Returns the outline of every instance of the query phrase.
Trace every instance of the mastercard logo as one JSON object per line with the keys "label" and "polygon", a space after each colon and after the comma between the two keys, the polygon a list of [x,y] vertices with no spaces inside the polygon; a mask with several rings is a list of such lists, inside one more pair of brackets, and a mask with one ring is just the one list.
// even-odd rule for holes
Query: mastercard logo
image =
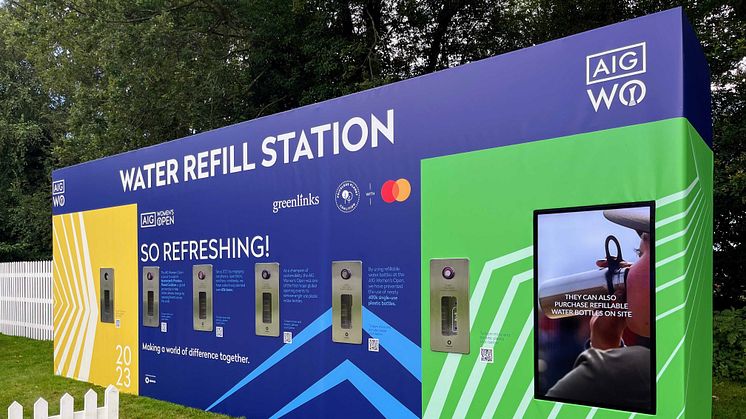
{"label": "mastercard logo", "polygon": [[387,203],[392,203],[395,201],[402,202],[408,199],[411,193],[411,187],[410,182],[406,179],[401,178],[395,181],[393,180],[389,180],[384,183],[381,189],[381,198]]}

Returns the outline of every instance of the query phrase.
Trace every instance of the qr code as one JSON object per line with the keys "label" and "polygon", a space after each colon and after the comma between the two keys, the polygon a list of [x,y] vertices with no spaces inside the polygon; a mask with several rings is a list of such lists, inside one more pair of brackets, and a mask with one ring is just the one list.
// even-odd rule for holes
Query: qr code
{"label": "qr code", "polygon": [[293,336],[292,332],[286,332],[288,331],[284,332],[283,333],[283,343],[286,344],[292,344],[293,340]]}
{"label": "qr code", "polygon": [[494,357],[493,348],[480,348],[480,362],[487,363],[493,363],[494,361]]}
{"label": "qr code", "polygon": [[368,341],[368,351],[373,352],[379,352],[379,339],[375,338],[369,338]]}
{"label": "qr code", "polygon": [[223,327],[221,326],[217,326],[215,329],[216,333],[216,337],[221,338],[223,337]]}
{"label": "qr code", "polygon": [[165,322],[161,322],[160,327],[161,332],[163,333],[167,333],[167,323]]}

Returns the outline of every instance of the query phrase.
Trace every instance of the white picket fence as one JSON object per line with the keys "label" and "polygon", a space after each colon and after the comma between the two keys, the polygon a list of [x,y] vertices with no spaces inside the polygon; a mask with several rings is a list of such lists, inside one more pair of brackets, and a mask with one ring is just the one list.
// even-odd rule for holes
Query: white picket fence
{"label": "white picket fence", "polygon": [[39,340],[53,340],[53,294],[52,261],[36,261],[34,262],[22,262],[0,263],[0,333],[15,336],[22,336]]}
{"label": "white picket fence", "polygon": [[[34,419],[119,419],[119,393],[115,386],[110,385],[105,391],[104,396],[104,405],[98,408],[97,393],[91,389],[84,396],[84,409],[78,412],[74,412],[74,400],[72,396],[66,393],[60,398],[60,415],[49,416],[48,411],[48,402],[41,397],[34,403],[33,414]],[[16,400],[8,409],[8,419],[23,419],[23,407]]]}

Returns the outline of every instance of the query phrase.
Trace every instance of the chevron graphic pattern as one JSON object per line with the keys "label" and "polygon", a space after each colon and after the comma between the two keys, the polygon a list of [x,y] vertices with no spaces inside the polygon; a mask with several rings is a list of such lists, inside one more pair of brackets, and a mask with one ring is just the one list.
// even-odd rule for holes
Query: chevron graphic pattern
{"label": "chevron graphic pattern", "polygon": [[359,368],[349,360],[346,360],[294,399],[287,405],[270,417],[274,419],[279,418],[298,408],[305,403],[346,380],[350,381],[353,385],[385,418],[417,418],[417,416]]}
{"label": "chevron graphic pattern", "polygon": [[[53,314],[54,332],[54,374],[106,386],[113,383],[121,392],[138,393],[138,295],[137,280],[137,205],[121,206],[53,216],[53,266],[54,310]],[[99,275],[101,268],[111,268],[120,276],[116,283],[114,309],[115,323],[100,323]]]}
{"label": "chevron graphic pattern", "polygon": [[86,232],[86,226],[82,212],[57,216],[53,218],[53,253],[53,273],[55,294],[54,335],[54,362],[56,374],[85,381],[89,379],[98,318],[98,303]]}
{"label": "chevron graphic pattern", "polygon": [[[706,356],[693,337],[710,325],[696,313],[707,312],[711,272],[712,153],[686,120],[677,119],[650,124],[654,128],[632,127],[604,132],[606,141],[621,141],[625,130],[639,130],[632,135],[648,139],[665,132],[671,140],[660,147],[677,147],[688,154],[686,163],[677,162],[682,177],[669,177],[658,190],[667,191],[656,199],[656,260],[655,260],[657,413],[666,417],[687,417],[684,407],[695,385],[705,386],[692,381],[701,373],[695,359]],[[471,295],[472,353],[478,348],[494,346],[493,337],[505,334],[511,338],[500,350],[495,346],[494,364],[480,363],[474,355],[428,353],[426,338],[423,337],[423,354],[425,371],[435,368],[433,375],[423,377],[423,417],[605,418],[655,417],[650,415],[534,399],[532,296],[533,257],[530,246],[484,262]],[[436,158],[429,172],[423,161],[423,178],[433,172],[432,184],[441,187],[443,179],[434,174],[444,168]],[[425,237],[426,226],[423,226],[423,257],[445,257],[441,246],[429,253],[425,247],[433,238]],[[427,185],[423,185],[423,223],[440,215],[437,208],[425,212]],[[516,147],[519,150],[502,160],[491,160],[493,167],[512,159],[520,160],[521,148],[539,147],[540,144]],[[648,152],[652,168],[675,159],[661,157],[650,149]],[[453,240],[440,221],[433,233]],[[453,188],[463,195],[467,190],[466,181],[454,182]],[[463,166],[472,167],[482,161],[465,155]],[[685,374],[689,383],[682,393],[680,389]],[[462,166],[449,166],[450,173],[458,171]],[[444,199],[434,192],[432,202]],[[450,212],[465,212],[462,208],[449,208]],[[489,332],[475,337],[475,329]],[[533,182],[520,187],[528,189],[535,188]],[[554,197],[551,192],[545,192],[550,203]],[[496,237],[494,242],[499,244],[505,237]],[[629,201],[645,200],[630,196]],[[556,157],[562,154],[543,151]],[[515,200],[525,199],[519,193]],[[567,141],[584,136],[570,137]]]}
{"label": "chevron graphic pattern", "polygon": [[[396,417],[416,416],[349,360],[344,362],[297,397],[274,416],[282,416],[343,381],[348,379],[382,414],[392,413]],[[420,347],[415,344],[367,308],[363,306],[363,329],[372,336],[378,338],[381,346],[387,351],[408,371],[417,379],[421,381]],[[332,313],[330,308],[313,321],[294,337],[292,344],[284,345],[205,409],[209,411],[256,379],[282,360],[331,327],[332,321]],[[384,333],[376,332],[383,329]]]}

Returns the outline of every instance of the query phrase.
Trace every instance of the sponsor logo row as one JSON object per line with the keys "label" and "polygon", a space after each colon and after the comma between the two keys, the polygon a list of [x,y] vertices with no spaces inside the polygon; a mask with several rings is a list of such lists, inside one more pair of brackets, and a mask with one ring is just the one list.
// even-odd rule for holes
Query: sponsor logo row
{"label": "sponsor logo row", "polygon": [[[364,197],[372,207],[376,194],[385,204],[395,204],[407,201],[412,191],[412,186],[407,179],[401,178],[396,180],[388,180],[379,188],[373,189],[373,185],[368,183],[368,190],[364,193]],[[356,182],[351,180],[344,180],[336,188],[334,194],[334,201],[338,210],[343,213],[352,213],[360,204],[363,197],[363,192]],[[289,209],[318,206],[322,202],[320,196],[311,192],[299,193],[294,196],[272,201],[271,208],[273,215]],[[140,228],[164,227],[174,225],[176,221],[174,208],[165,210],[151,211],[140,213]]]}

